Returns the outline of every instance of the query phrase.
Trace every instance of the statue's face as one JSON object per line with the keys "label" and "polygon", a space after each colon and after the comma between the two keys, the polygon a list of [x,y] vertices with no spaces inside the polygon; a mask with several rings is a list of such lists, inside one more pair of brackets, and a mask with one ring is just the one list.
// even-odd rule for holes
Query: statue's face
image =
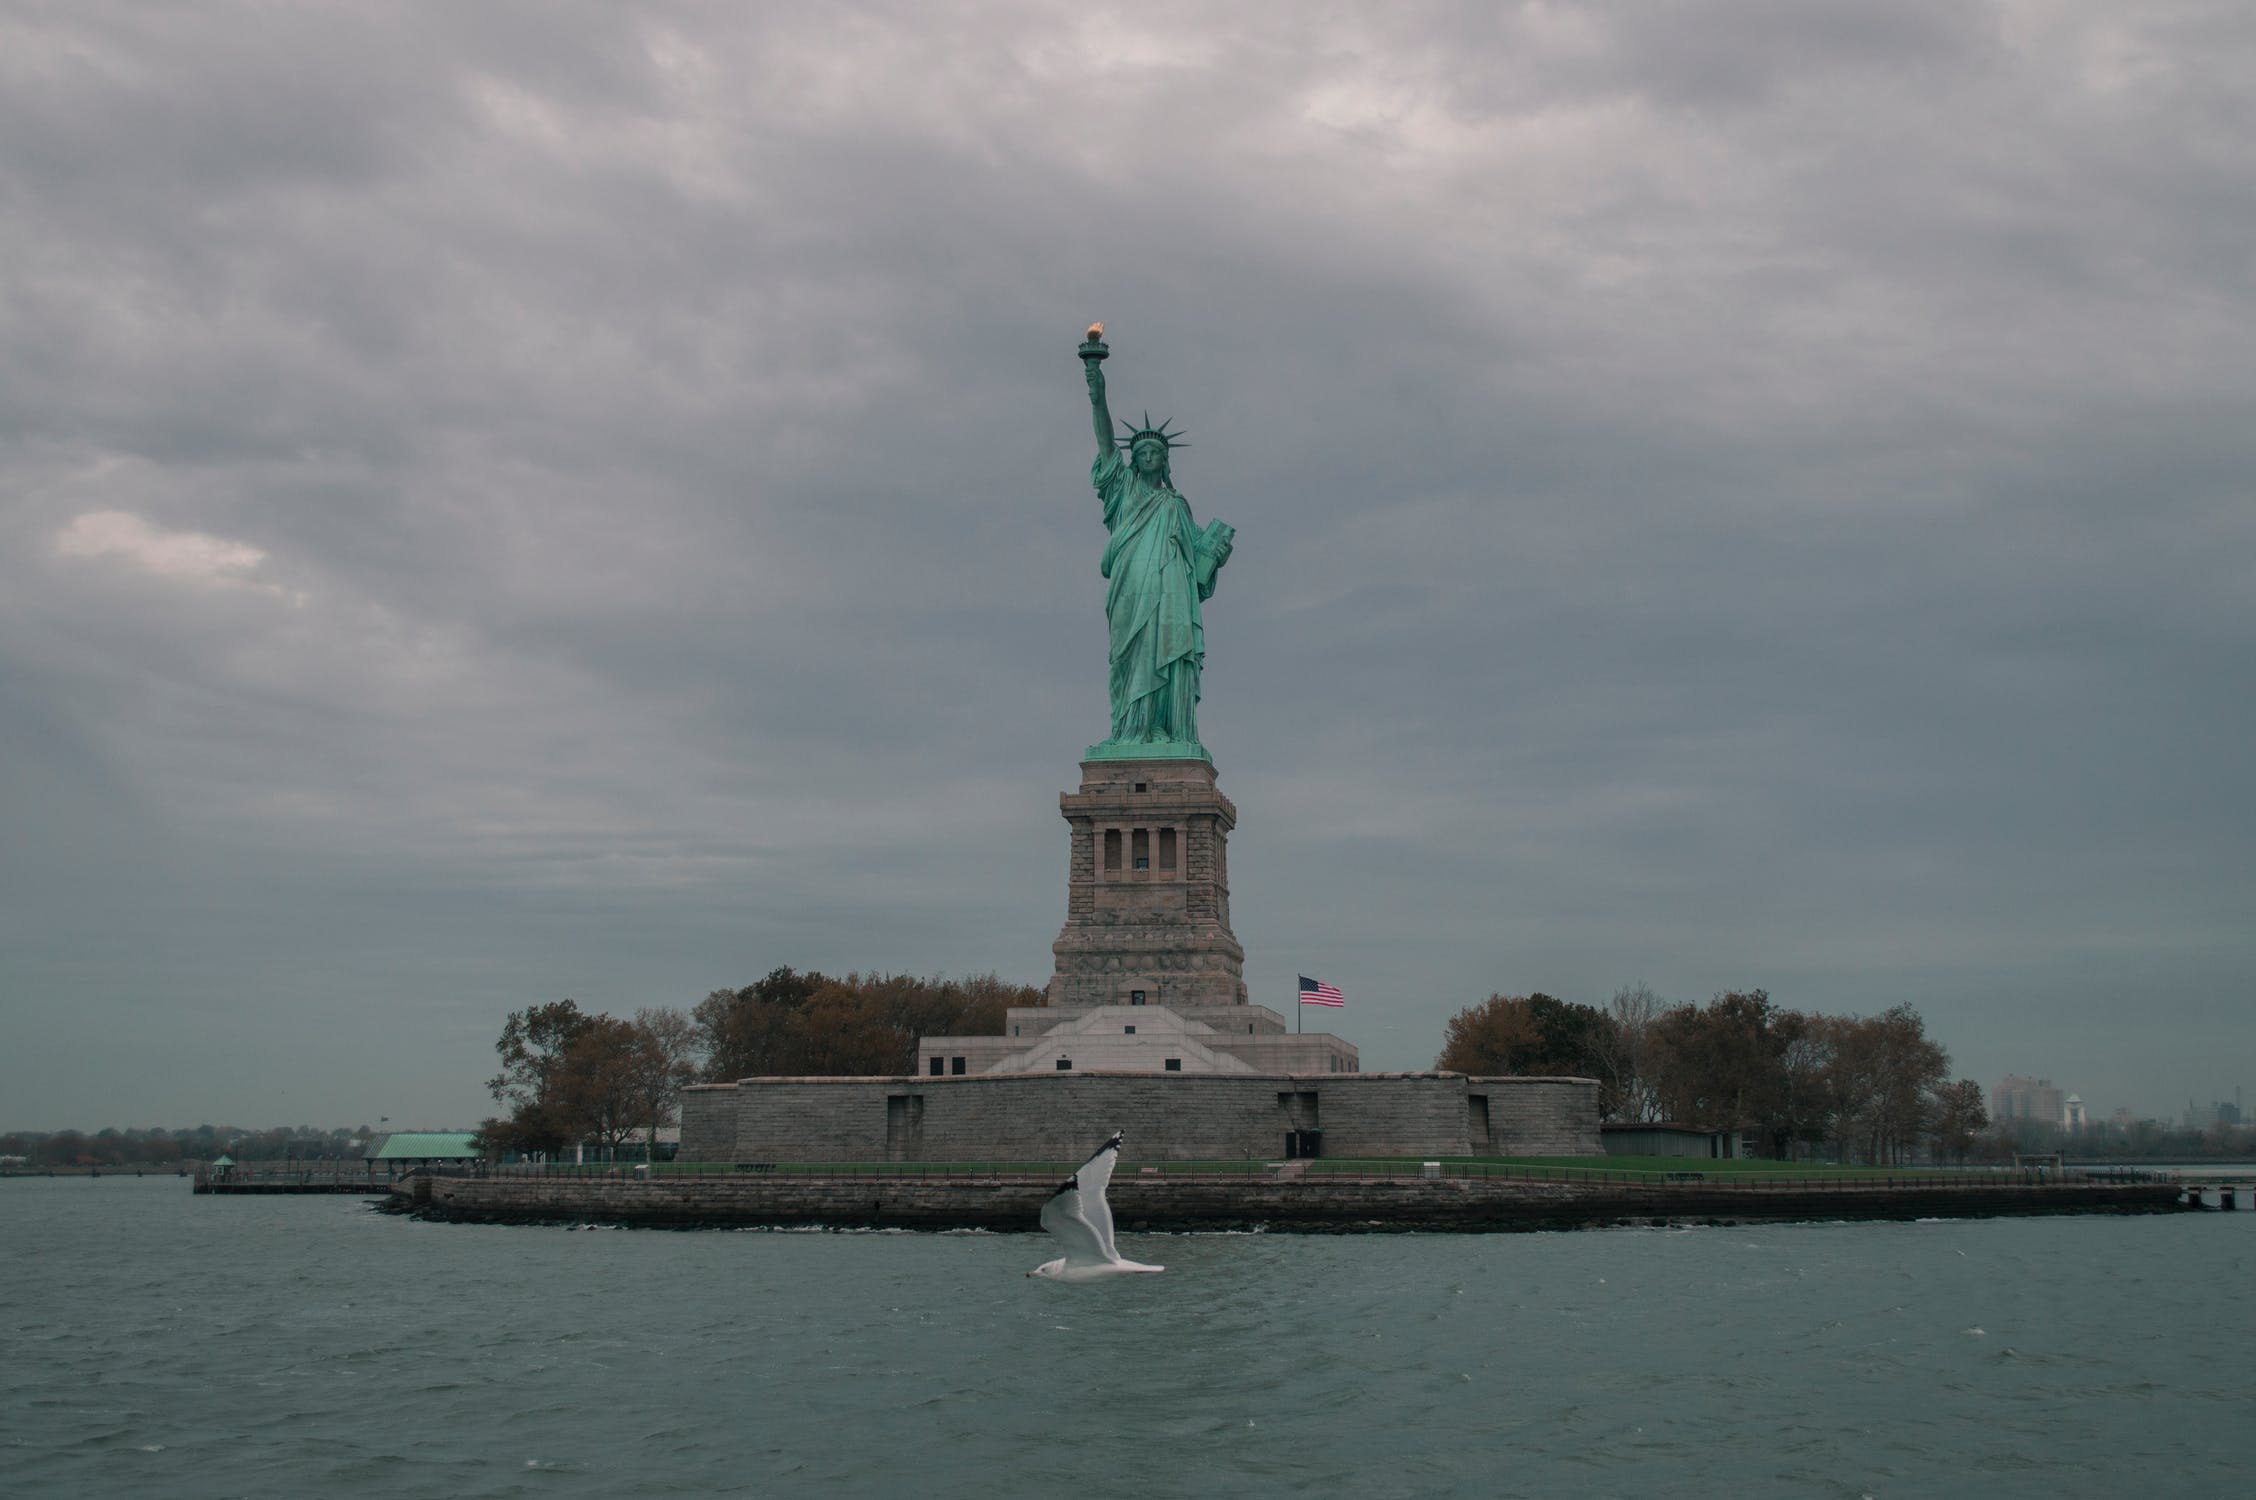
{"label": "statue's face", "polygon": [[1165,467],[1165,449],[1157,443],[1146,442],[1137,444],[1133,453],[1133,462],[1136,469],[1148,479],[1157,479]]}

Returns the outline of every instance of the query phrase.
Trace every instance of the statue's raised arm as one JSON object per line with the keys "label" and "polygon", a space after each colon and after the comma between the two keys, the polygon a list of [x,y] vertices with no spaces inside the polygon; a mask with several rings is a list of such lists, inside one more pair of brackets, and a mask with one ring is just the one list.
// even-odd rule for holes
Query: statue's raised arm
{"label": "statue's raised arm", "polygon": [[1079,353],[1084,365],[1092,411],[1092,417],[1099,457],[1112,454],[1115,446],[1115,427],[1108,408],[1102,362],[1109,354],[1109,348],[1102,342],[1103,324],[1099,322],[1089,325]]}

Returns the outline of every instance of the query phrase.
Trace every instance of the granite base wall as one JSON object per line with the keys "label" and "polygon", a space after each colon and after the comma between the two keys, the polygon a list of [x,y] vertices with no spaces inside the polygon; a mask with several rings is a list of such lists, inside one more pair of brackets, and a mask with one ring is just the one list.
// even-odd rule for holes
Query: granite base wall
{"label": "granite base wall", "polygon": [[932,1161],[1073,1159],[1117,1128],[1126,1135],[1126,1156],[1140,1161],[1272,1159],[1283,1155],[1288,1131],[1322,1130],[1325,1157],[1601,1155],[1596,1082],[1571,1078],[1474,1078],[1453,1074],[1168,1075],[1075,1072],[1041,1075],[860,1078],[758,1078],[689,1089],[682,1103],[682,1160],[715,1162]]}

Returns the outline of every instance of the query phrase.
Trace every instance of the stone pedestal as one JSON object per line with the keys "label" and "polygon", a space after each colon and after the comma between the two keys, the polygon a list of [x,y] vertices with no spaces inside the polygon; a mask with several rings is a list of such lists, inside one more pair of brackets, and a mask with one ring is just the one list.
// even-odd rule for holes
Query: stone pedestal
{"label": "stone pedestal", "polygon": [[1072,829],[1067,918],[1053,949],[1056,967],[1046,995],[1049,1006],[1162,1005],[1174,1008],[1246,1005],[1242,948],[1230,929],[1226,841],[1235,824],[1235,807],[1218,791],[1212,762],[1191,758],[1139,759],[1084,760],[1081,789],[1061,796],[1061,811]]}

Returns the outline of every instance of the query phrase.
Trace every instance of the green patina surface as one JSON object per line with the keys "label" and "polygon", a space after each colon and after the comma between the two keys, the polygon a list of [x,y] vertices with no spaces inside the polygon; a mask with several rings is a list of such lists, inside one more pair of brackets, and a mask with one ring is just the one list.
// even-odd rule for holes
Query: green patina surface
{"label": "green patina surface", "polygon": [[393,1132],[365,1160],[419,1160],[474,1159],[479,1156],[471,1133],[443,1132]]}
{"label": "green patina surface", "polygon": [[1195,740],[1109,741],[1086,748],[1084,759],[1093,761],[1112,760],[1153,760],[1186,759],[1212,761],[1207,748]]}
{"label": "green patina surface", "polygon": [[1102,363],[1109,353],[1097,324],[1079,350],[1086,374],[1097,453],[1090,470],[1109,537],[1099,567],[1106,581],[1111,732],[1105,741],[1088,749],[1086,759],[1211,759],[1198,736],[1196,716],[1205,651],[1202,608],[1232,550],[1235,529],[1215,519],[1198,528],[1186,500],[1172,483],[1169,455],[1183,436],[1146,418],[1119,437],[1108,406]]}

